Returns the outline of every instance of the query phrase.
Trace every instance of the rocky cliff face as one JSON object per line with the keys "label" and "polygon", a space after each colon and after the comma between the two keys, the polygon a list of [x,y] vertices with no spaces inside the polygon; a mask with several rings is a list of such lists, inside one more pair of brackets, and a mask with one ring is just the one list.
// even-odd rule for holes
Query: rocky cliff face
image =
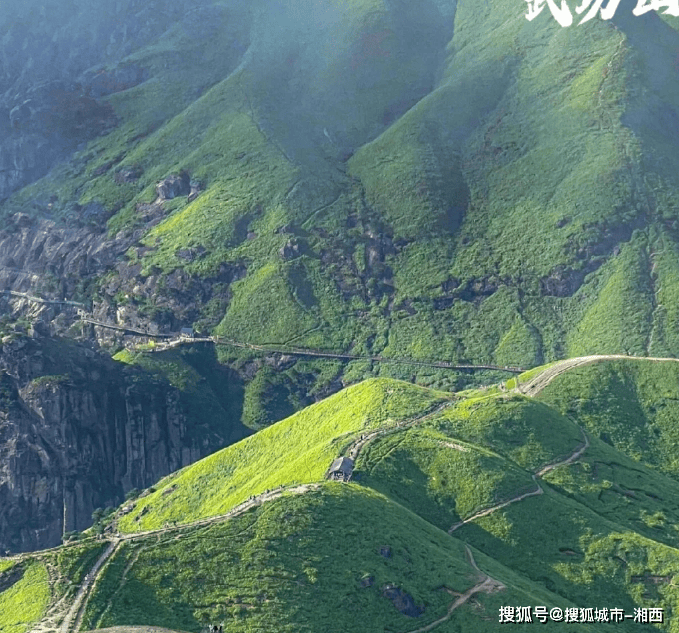
{"label": "rocky cliff face", "polygon": [[93,509],[120,503],[127,490],[147,487],[165,475],[202,457],[239,437],[239,432],[222,419],[222,425],[191,423],[191,416],[180,392],[163,381],[116,362],[85,346],[56,339],[18,337],[13,340],[5,336],[0,353],[0,550],[25,551],[59,544],[63,532],[90,527]]}
{"label": "rocky cliff face", "polygon": [[[78,319],[77,306],[61,303],[63,299],[84,302],[83,308],[100,322],[134,327],[154,333],[173,333],[197,321],[202,315],[201,311],[209,301],[229,302],[231,283],[243,277],[246,271],[244,264],[223,264],[215,275],[204,279],[179,269],[161,279],[160,274],[142,275],[140,266],[124,258],[125,251],[132,248],[143,253],[144,247],[138,242],[142,231],[122,231],[113,237],[94,224],[83,223],[83,218],[99,219],[104,209],[92,202],[87,209],[75,205],[74,211],[79,217],[68,224],[47,219],[36,219],[20,213],[9,218],[0,233],[0,292],[0,312],[41,322],[55,335],[64,334]],[[118,345],[124,342],[119,331],[89,325],[84,332],[102,345]],[[46,299],[45,304],[30,300],[25,295]],[[204,329],[217,324],[206,319]],[[103,284],[101,279],[108,273]]]}

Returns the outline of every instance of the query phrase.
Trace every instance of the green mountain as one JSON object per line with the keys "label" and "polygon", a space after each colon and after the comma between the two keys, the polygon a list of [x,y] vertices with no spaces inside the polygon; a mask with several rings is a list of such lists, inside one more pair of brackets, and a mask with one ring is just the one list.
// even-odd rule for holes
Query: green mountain
{"label": "green mountain", "polygon": [[[614,17],[561,27],[546,6],[534,21],[515,0],[325,0],[153,0],[8,0],[0,13],[0,499],[0,568],[0,633],[71,633],[115,626],[113,633],[138,633],[150,626],[193,633],[220,622],[227,633],[253,631],[480,632],[541,626],[525,620],[527,607],[545,607],[545,630],[676,632],[679,504],[678,422],[679,286],[677,18],[656,10],[634,17],[632,0],[621,0]],[[352,471],[348,482],[329,480],[334,465]]]}
{"label": "green mountain", "polygon": [[[676,122],[679,97],[673,76],[678,38],[675,18],[654,11],[633,18],[631,2],[621,3],[614,18],[562,28],[546,10],[532,22],[514,1],[464,2],[341,2],[240,3],[233,0],[167,9],[163,18],[150,19],[144,6],[121,1],[108,12],[93,12],[77,2],[60,13],[55,45],[67,50],[75,30],[94,33],[113,20],[122,23],[105,48],[90,34],[72,50],[88,50],[75,74],[83,93],[111,115],[109,125],[41,178],[14,190],[1,206],[5,218],[17,214],[101,229],[121,249],[118,258],[55,272],[69,297],[85,301],[99,320],[173,334],[186,326],[246,343],[288,345],[336,352],[530,367],[551,360],[588,353],[678,354],[674,307],[677,283]],[[219,346],[219,361],[239,368],[247,382],[244,422],[254,429],[281,418],[346,384],[378,373],[443,388],[459,387],[469,376],[440,371],[350,363],[300,362],[273,372],[257,352]],[[5,21],[7,57],[26,30],[48,30],[58,3],[22,8],[23,20]],[[27,248],[1,265],[43,274],[56,266]],[[24,122],[14,110],[16,138],[40,125],[37,110]],[[122,340],[110,330],[96,328],[87,335],[114,346]],[[34,66],[42,68],[43,49],[35,50]]]}
{"label": "green mountain", "polygon": [[[565,362],[519,377],[519,389],[500,384],[481,390],[444,394],[390,379],[371,380],[347,389],[162,480],[114,512],[84,536],[57,549],[0,560],[0,613],[22,614],[0,620],[0,631],[16,633],[33,630],[83,631],[96,628],[155,626],[196,633],[208,624],[221,623],[226,631],[334,631],[347,626],[364,631],[496,631],[510,626],[500,621],[500,607],[547,607],[546,630],[562,630],[567,612],[571,630],[676,631],[679,504],[679,479],[673,447],[677,415],[671,404],[679,392],[679,367],[676,362],[593,356],[581,363]],[[326,481],[326,472],[337,455],[353,456],[352,482]],[[514,622],[519,631],[539,624],[532,608],[533,623]],[[541,381],[538,394],[523,394]]]}

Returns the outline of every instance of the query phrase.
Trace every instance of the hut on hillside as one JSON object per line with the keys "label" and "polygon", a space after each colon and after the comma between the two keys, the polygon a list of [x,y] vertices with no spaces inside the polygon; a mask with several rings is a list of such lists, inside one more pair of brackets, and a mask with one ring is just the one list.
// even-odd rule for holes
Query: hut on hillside
{"label": "hut on hillside", "polygon": [[331,480],[348,481],[350,480],[353,472],[354,461],[347,457],[340,457],[333,462],[328,472],[327,478]]}

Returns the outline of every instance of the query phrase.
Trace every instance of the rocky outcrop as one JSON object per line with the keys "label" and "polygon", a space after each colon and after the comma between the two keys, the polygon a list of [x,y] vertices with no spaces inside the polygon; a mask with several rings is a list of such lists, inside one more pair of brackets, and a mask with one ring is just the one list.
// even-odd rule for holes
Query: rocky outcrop
{"label": "rocky outcrop", "polygon": [[386,584],[382,589],[382,596],[389,599],[397,610],[404,615],[413,618],[420,617],[424,612],[424,608],[415,604],[413,597],[406,592],[392,584]]}
{"label": "rocky outcrop", "polygon": [[189,175],[186,171],[179,174],[174,174],[164,179],[156,185],[156,191],[157,195],[160,200],[167,200],[182,196],[188,196],[191,192],[191,183]]}
{"label": "rocky outcrop", "polygon": [[117,170],[114,176],[114,181],[118,184],[130,183],[134,182],[138,180],[142,173],[141,168],[135,166],[133,167],[123,167]]}
{"label": "rocky outcrop", "polygon": [[25,551],[53,546],[59,543],[64,532],[90,527],[93,509],[119,504],[130,489],[148,487],[162,477],[244,436],[245,432],[237,420],[225,421],[221,415],[213,419],[197,418],[182,393],[161,379],[116,362],[88,347],[69,341],[51,338],[6,337],[0,352],[0,550]]}
{"label": "rocky outcrop", "polygon": [[[102,230],[89,226],[59,226],[48,220],[34,220],[23,214],[17,214],[6,228],[0,231],[0,276],[4,288],[9,284],[13,289],[15,283],[20,283],[18,276],[22,274],[26,277],[51,275],[60,279],[66,285],[61,291],[69,295],[74,290],[75,280],[102,274],[111,268],[133,242],[133,236],[120,236],[120,239],[110,239]],[[96,214],[95,206],[89,211]]]}
{"label": "rocky outcrop", "polygon": [[540,278],[540,288],[543,296],[567,297],[572,296],[581,286],[588,271],[586,269],[576,270],[570,269],[563,266],[558,266],[547,276]]}
{"label": "rocky outcrop", "polygon": [[286,261],[294,258],[300,255],[300,251],[299,244],[293,239],[289,239],[279,250],[279,254],[282,259]]}
{"label": "rocky outcrop", "polygon": [[[110,270],[135,240],[135,235],[122,235],[113,240],[97,227],[77,225],[59,226],[48,220],[34,220],[24,214],[16,214],[0,233],[0,289],[6,292],[12,291],[57,301],[65,299],[85,302],[89,310],[89,293],[94,279]],[[53,303],[35,303],[21,296],[0,295],[0,312],[17,316],[25,316],[48,323],[53,333],[63,333],[77,318],[76,307]],[[79,209],[81,214],[97,213],[97,205],[93,204],[86,209]]]}
{"label": "rocky outcrop", "polygon": [[[85,303],[84,309],[100,322],[133,327],[153,333],[178,332],[181,327],[197,326],[203,332],[215,326],[220,318],[218,313],[213,320],[206,319],[202,311],[208,302],[218,303],[225,309],[231,299],[230,284],[246,275],[244,264],[223,264],[214,275],[203,278],[179,268],[165,275],[156,270],[150,274],[142,274],[141,266],[123,256],[132,247],[139,257],[152,248],[139,244],[140,231],[130,231],[111,236],[94,225],[84,225],[74,222],[64,226],[47,219],[36,220],[20,212],[12,216],[5,229],[0,231],[0,291],[0,313],[9,313],[14,318],[22,316],[48,324],[52,334],[62,335],[78,320],[78,307],[57,303],[65,299]],[[120,333],[113,330],[88,326],[85,333],[105,345],[121,344]],[[191,262],[204,256],[207,251],[200,246],[177,251],[177,261]],[[7,294],[9,290],[55,301],[55,303],[35,303],[23,297]],[[81,217],[101,211],[95,202],[80,208],[76,210]],[[162,210],[161,202],[149,206]]]}

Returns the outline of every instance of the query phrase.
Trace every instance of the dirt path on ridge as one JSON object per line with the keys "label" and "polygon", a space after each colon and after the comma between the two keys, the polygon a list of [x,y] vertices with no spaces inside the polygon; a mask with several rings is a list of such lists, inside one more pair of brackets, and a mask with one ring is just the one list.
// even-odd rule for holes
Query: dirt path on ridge
{"label": "dirt path on ridge", "polygon": [[612,360],[644,360],[654,362],[679,362],[679,359],[673,358],[651,357],[643,357],[624,355],[593,355],[568,359],[558,362],[545,370],[524,384],[519,384],[514,390],[531,397],[535,397],[549,384],[557,377],[570,370],[581,366],[590,364],[601,361]]}
{"label": "dirt path on ridge", "polygon": [[442,411],[456,403],[456,400],[447,400],[430,411],[410,419],[403,420],[392,426],[380,428],[363,435],[359,438],[350,444],[348,448],[344,451],[344,455],[352,459],[355,463],[362,449],[371,441],[412,427],[422,423],[436,416]]}
{"label": "dirt path on ridge", "polygon": [[547,473],[561,466],[571,464],[582,455],[590,445],[589,437],[582,428],[580,430],[583,436],[584,441],[582,446],[574,451],[569,457],[564,460],[549,464],[543,467],[534,474],[538,477],[542,477]]}

